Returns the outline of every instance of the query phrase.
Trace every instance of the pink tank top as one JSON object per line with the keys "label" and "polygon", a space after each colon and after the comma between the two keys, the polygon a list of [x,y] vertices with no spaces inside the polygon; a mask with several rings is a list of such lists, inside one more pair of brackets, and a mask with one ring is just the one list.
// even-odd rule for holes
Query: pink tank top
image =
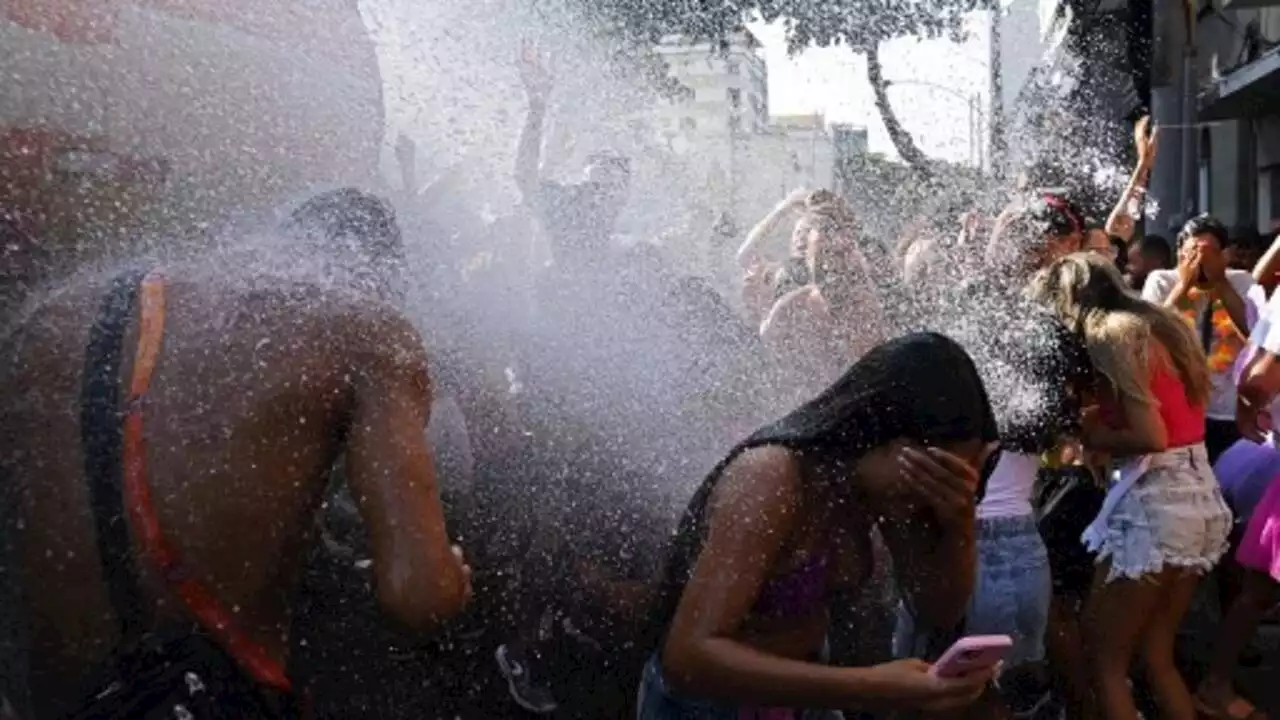
{"label": "pink tank top", "polygon": [[[1201,405],[1193,405],[1187,398],[1184,385],[1174,371],[1162,365],[1153,364],[1151,378],[1151,392],[1159,403],[1159,414],[1168,434],[1168,447],[1172,449],[1202,442],[1205,436],[1205,408]],[[1104,399],[1100,404],[1105,422],[1112,427],[1123,426],[1123,419],[1118,407],[1108,399]]]}

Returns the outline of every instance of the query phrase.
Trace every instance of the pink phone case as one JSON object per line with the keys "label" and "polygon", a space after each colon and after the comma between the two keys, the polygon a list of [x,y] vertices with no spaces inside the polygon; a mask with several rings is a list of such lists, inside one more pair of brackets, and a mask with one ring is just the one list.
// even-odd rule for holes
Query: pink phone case
{"label": "pink phone case", "polygon": [[987,669],[997,664],[1007,655],[1013,644],[1012,638],[1006,635],[965,636],[953,644],[931,668],[930,672],[938,677],[950,678],[959,677],[978,671]]}

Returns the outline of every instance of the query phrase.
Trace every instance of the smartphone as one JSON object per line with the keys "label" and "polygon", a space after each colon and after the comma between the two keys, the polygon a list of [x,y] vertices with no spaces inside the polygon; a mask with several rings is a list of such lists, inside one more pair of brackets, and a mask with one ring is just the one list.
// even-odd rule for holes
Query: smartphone
{"label": "smartphone", "polygon": [[959,677],[993,667],[1005,657],[1013,646],[1012,638],[1006,635],[965,636],[954,643],[931,668],[930,672],[938,677],[949,678]]}

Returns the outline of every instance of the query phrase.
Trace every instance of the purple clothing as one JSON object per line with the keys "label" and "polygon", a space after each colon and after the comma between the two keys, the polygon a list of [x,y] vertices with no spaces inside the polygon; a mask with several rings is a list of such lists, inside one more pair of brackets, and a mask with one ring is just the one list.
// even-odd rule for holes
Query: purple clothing
{"label": "purple clothing", "polygon": [[1260,501],[1272,479],[1280,475],[1280,449],[1242,439],[1235,443],[1219,457],[1213,468],[1224,497],[1235,515],[1238,523],[1246,522]]}
{"label": "purple clothing", "polygon": [[807,616],[823,605],[826,599],[831,552],[824,550],[809,558],[803,565],[784,576],[767,580],[760,590],[754,609],[760,615],[777,618],[797,618]]}

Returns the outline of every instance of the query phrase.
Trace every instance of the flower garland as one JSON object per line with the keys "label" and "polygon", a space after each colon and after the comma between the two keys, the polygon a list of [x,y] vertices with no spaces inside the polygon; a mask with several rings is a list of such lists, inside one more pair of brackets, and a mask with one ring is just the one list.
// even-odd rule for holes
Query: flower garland
{"label": "flower garland", "polygon": [[1182,317],[1195,332],[1199,339],[1201,331],[1198,322],[1200,314],[1196,309],[1200,299],[1206,296],[1211,304],[1212,339],[1207,359],[1210,372],[1215,373],[1229,372],[1233,367],[1236,359],[1244,346],[1244,340],[1237,331],[1223,302],[1202,289],[1192,287],[1178,305]]}

